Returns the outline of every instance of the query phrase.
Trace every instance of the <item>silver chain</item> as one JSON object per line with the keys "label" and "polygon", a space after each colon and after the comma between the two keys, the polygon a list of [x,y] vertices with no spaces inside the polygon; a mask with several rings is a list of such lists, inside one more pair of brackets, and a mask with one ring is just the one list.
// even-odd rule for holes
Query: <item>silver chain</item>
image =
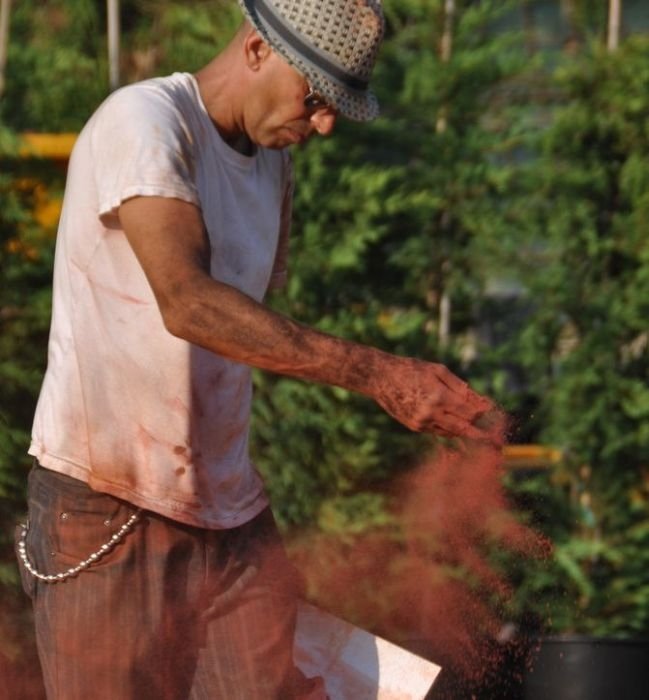
{"label": "silver chain", "polygon": [[22,532],[17,547],[19,556],[27,570],[35,577],[47,583],[54,583],[61,582],[76,575],[98,561],[125,537],[125,536],[133,527],[139,519],[142,510],[138,508],[111,538],[96,551],[75,566],[56,574],[44,574],[39,572],[30,561],[26,551],[26,538],[29,531],[29,522],[21,524]]}

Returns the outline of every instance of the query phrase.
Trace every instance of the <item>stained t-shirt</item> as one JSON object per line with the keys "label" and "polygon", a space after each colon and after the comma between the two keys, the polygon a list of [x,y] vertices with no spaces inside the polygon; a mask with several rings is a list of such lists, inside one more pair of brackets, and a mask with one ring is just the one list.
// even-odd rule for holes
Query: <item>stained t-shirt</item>
{"label": "stained t-shirt", "polygon": [[290,216],[291,180],[289,157],[285,152],[259,148],[253,156],[243,156],[223,142],[202,103],[196,81],[190,74],[180,73],[127,86],[109,96],[79,134],[70,162],[55,255],[52,316],[47,367],[36,411],[29,451],[42,465],[88,483],[93,488],[185,523],[208,528],[234,527],[251,519],[267,505],[263,484],[248,455],[251,391],[251,369],[172,336],[165,328],[149,284],[121,228],[118,213],[120,204],[133,196],[164,196],[191,202],[200,208],[211,245],[211,275],[261,302],[268,287],[282,284]]}

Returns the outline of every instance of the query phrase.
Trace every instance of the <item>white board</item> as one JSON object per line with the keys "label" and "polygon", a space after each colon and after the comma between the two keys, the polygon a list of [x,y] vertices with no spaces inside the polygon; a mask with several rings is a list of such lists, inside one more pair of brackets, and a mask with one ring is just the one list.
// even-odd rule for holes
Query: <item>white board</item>
{"label": "white board", "polygon": [[297,666],[309,677],[323,676],[328,697],[332,700],[423,700],[435,681],[441,667],[402,648],[306,603],[300,603],[294,655]]}

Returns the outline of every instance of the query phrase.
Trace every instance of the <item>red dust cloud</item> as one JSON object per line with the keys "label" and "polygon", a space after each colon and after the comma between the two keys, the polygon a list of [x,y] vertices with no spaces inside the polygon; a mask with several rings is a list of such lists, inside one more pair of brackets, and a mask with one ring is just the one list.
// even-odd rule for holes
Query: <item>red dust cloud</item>
{"label": "red dust cloud", "polygon": [[339,536],[320,534],[296,541],[291,547],[293,559],[306,578],[308,595],[314,603],[354,623],[426,657],[474,684],[497,673],[503,654],[502,634],[507,628],[506,609],[514,590],[505,573],[490,562],[490,554],[497,553],[517,557],[546,557],[551,550],[548,541],[519,522],[509,505],[502,483],[503,467],[501,441],[485,442],[463,439],[439,444],[429,458],[390,487],[389,500],[395,523],[377,532],[345,540]]}

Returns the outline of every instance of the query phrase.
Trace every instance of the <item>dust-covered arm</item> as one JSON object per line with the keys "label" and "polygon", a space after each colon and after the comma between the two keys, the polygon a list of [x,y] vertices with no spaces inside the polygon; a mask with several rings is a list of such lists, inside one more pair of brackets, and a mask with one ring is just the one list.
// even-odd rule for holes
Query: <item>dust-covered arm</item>
{"label": "dust-covered arm", "polygon": [[265,370],[315,382],[338,386],[370,397],[397,420],[412,430],[491,439],[491,424],[485,418],[493,409],[491,402],[473,391],[443,365],[398,356],[320,332],[273,311],[233,287],[213,279],[209,274],[210,247],[199,209],[194,205],[172,198],[138,197],[123,202],[119,211],[121,224],[153,290],[167,330],[172,334],[227,358]]}

